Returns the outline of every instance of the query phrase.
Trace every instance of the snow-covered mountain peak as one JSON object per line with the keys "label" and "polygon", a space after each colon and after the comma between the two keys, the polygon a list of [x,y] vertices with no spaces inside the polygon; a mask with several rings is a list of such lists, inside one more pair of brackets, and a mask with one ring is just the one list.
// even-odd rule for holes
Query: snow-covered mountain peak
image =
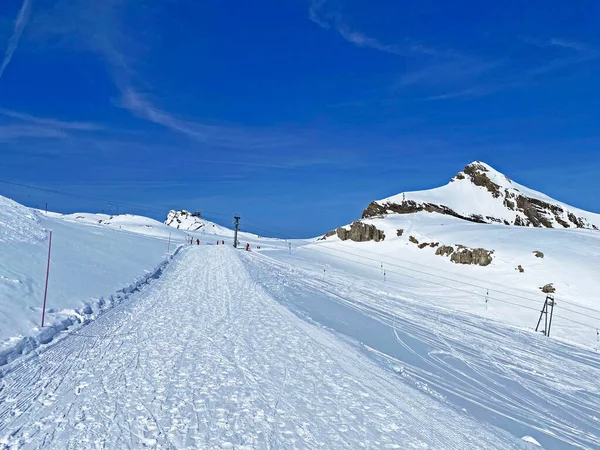
{"label": "snow-covered mountain peak", "polygon": [[558,201],[540,192],[528,188],[513,181],[505,175],[484,162],[474,161],[453,177],[447,185],[434,189],[412,192],[405,192],[371,203],[363,213],[363,218],[392,214],[407,214],[424,211],[449,215],[474,222],[485,223],[502,223],[509,225],[555,228],[577,228],[600,229],[600,215],[581,210]]}
{"label": "snow-covered mountain peak", "polygon": [[233,231],[225,227],[216,224],[203,218],[200,212],[195,212],[193,213],[186,210],[170,210],[164,223],[169,226],[182,230],[188,231],[222,235],[226,236],[233,235]]}
{"label": "snow-covered mountain peak", "polygon": [[486,163],[479,161],[475,161],[466,166],[463,170],[456,175],[451,181],[458,181],[466,179],[477,185],[477,179],[488,179],[493,183],[502,188],[510,188],[514,187],[512,180]]}

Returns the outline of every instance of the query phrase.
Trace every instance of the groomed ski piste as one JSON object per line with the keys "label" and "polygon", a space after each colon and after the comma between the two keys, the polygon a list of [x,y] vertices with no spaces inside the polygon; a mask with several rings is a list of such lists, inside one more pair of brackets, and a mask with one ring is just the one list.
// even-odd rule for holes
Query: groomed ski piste
{"label": "groomed ski piste", "polygon": [[[373,256],[374,244],[263,239],[249,234],[241,235],[241,244],[251,243],[252,252],[232,249],[230,234],[203,236],[202,246],[184,244],[191,232],[134,217],[106,223],[56,215],[44,216],[8,201],[13,227],[2,236],[0,263],[1,283],[0,323],[4,348],[20,339],[32,339],[31,345],[11,354],[0,367],[0,449],[165,448],[326,448],[430,448],[435,449],[600,448],[600,358],[590,333],[582,328],[569,336],[570,324],[556,320],[557,337],[548,338],[532,331],[539,314],[491,300],[486,310],[481,295],[461,295],[448,281],[431,285],[423,275],[411,278],[388,272],[384,281],[378,262],[358,258]],[[56,276],[49,317],[54,336],[41,340],[38,317],[48,227],[54,229],[57,252],[52,268]],[[404,257],[434,273],[461,279],[454,265],[412,249]],[[560,246],[594,259],[595,235],[559,234]],[[498,278],[501,266],[490,275],[471,267],[463,279],[475,283]],[[520,254],[507,252],[501,258],[508,268]],[[402,264],[402,259],[391,259],[396,247],[377,258]],[[410,219],[417,230],[428,232],[418,215]],[[33,222],[14,223],[15,217],[31,213]],[[452,222],[447,228],[458,234],[462,225]],[[523,229],[522,233],[552,233],[556,231]],[[17,294],[23,306],[13,310]],[[220,236],[228,245],[214,245]],[[80,318],[64,324],[64,317]]]}

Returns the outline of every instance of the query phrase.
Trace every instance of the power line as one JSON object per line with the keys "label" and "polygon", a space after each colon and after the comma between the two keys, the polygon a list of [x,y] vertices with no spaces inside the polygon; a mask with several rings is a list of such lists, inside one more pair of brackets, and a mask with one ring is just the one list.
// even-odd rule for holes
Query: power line
{"label": "power line", "polygon": [[[494,292],[535,303],[539,303],[539,301],[531,298],[516,294],[510,293],[496,289],[492,289],[464,281],[459,281],[453,278],[444,277],[439,275],[390,262],[386,260],[385,263],[390,266],[434,277],[448,281],[454,282],[480,289]],[[383,255],[378,255],[377,253],[361,250],[365,253],[372,255],[379,256],[379,258],[370,258],[361,254],[354,253],[330,247],[327,247],[328,250],[345,254],[368,260],[379,263],[384,259]],[[599,310],[565,300],[560,300],[560,303],[569,305],[592,312],[600,314],[600,310]],[[580,312],[574,311],[563,307],[562,310],[589,317]],[[307,244],[316,244],[308,240],[298,239],[298,241],[304,242]],[[446,273],[452,273],[441,269],[437,269]],[[273,233],[263,229],[267,233]],[[600,318],[591,317],[594,318],[600,321]],[[335,255],[331,255],[329,256],[339,257]],[[260,230],[259,228],[253,227],[258,230]],[[285,239],[293,239],[289,237]],[[489,283],[495,285],[497,283]],[[353,260],[345,259],[351,261]]]}
{"label": "power line", "polygon": [[[61,195],[69,197],[95,201],[113,205],[131,208],[141,211],[159,212],[164,214],[164,210],[152,207],[119,202],[52,189],[38,187],[6,180],[0,180],[0,183]],[[498,290],[451,278],[386,261],[386,265],[454,283],[479,289],[498,293],[503,295],[528,301],[538,304],[537,300],[527,297]],[[387,270],[387,272],[446,288],[472,295],[477,295],[471,291],[443,284],[391,270]],[[365,260],[380,263],[383,257],[373,252],[362,251],[365,253],[377,256],[379,258],[371,258],[362,254],[358,254],[330,247],[326,247],[328,251],[332,251],[348,255]],[[374,267],[365,263],[304,246],[303,250],[308,250],[372,268]],[[248,228],[260,231],[263,236],[274,235],[287,240],[292,238],[287,235],[271,230],[267,230],[254,226]],[[488,299],[535,311],[539,309],[489,296]],[[600,314],[598,310],[561,299],[560,303],[569,305]],[[600,321],[598,317],[590,316],[578,311],[563,307],[562,310],[594,320]],[[210,216],[230,217],[229,213],[203,212],[203,217]],[[597,328],[562,316],[556,315],[554,316],[586,327],[595,329]],[[316,244],[307,239],[293,239],[308,244]],[[439,270],[446,273],[451,273],[441,269]]]}

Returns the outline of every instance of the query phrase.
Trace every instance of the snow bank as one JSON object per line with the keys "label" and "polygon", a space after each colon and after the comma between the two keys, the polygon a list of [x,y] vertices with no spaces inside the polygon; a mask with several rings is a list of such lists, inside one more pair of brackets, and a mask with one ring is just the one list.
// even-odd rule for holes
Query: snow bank
{"label": "snow bank", "polygon": [[131,295],[139,291],[160,277],[168,265],[182,250],[183,246],[179,246],[174,253],[170,255],[152,271],[136,279],[131,283],[110,296],[84,302],[82,307],[75,309],[65,309],[54,315],[51,323],[43,328],[37,329],[31,336],[13,337],[0,344],[0,367],[9,364],[22,355],[28,354],[42,345],[50,343],[62,332],[68,330],[72,331],[80,325],[84,325],[96,319],[115,306],[129,299]]}
{"label": "snow bank", "polygon": [[46,238],[46,233],[33,211],[7,198],[0,196],[0,242],[6,243],[11,242],[36,243],[42,241]]}

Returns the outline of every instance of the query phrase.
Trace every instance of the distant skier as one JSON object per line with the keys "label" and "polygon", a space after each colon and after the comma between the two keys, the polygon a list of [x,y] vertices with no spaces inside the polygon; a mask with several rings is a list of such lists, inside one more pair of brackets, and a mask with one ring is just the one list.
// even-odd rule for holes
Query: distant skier
{"label": "distant skier", "polygon": [[196,241],[197,246],[198,245],[200,245],[200,241],[198,238]]}
{"label": "distant skier", "polygon": [[250,249],[250,245],[248,242],[246,245],[246,251],[249,251]]}
{"label": "distant skier", "polygon": [[225,241],[223,239],[222,241],[222,245],[225,245]]}

